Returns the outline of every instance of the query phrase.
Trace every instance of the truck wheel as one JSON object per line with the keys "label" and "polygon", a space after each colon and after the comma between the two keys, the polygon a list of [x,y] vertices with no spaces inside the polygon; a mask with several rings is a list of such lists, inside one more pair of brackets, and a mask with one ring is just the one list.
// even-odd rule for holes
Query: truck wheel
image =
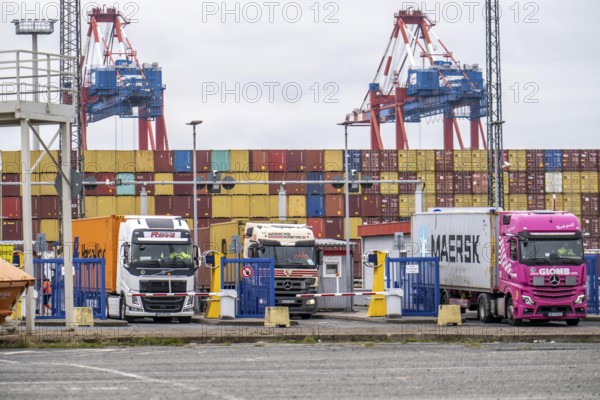
{"label": "truck wheel", "polygon": [[577,326],[579,324],[580,320],[581,319],[577,318],[575,319],[568,319],[566,320],[566,324],[569,326]]}
{"label": "truck wheel", "polygon": [[119,315],[119,319],[124,320],[129,323],[133,322],[133,318],[129,316],[126,315],[126,303],[124,297],[121,297],[120,300],[120,304],[119,311],[120,309]]}
{"label": "truck wheel", "polygon": [[440,303],[442,305],[448,305],[449,303],[449,299],[450,297],[447,291],[445,290],[443,290],[441,294]]}
{"label": "truck wheel", "polygon": [[493,318],[490,314],[489,307],[490,296],[487,294],[480,294],[478,301],[478,319],[484,323],[488,323],[493,322]]}
{"label": "truck wheel", "polygon": [[508,302],[506,313],[508,321],[508,323],[512,326],[521,326],[522,324],[522,320],[520,319],[515,319],[514,316],[514,307],[512,298],[510,298]]}

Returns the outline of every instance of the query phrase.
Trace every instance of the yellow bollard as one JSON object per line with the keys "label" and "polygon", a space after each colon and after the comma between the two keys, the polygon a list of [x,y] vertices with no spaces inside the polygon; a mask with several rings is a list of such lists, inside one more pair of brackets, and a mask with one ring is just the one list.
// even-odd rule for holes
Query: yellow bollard
{"label": "yellow bollard", "polygon": [[[221,277],[222,273],[221,266],[221,262],[222,254],[216,251],[212,254],[214,254],[214,265],[211,271],[211,279],[210,292],[212,293],[221,292]],[[220,296],[209,296],[207,308],[205,314],[205,318],[210,319],[220,319]]]}
{"label": "yellow bollard", "polygon": [[[374,270],[373,283],[372,292],[383,292],[385,289],[384,277],[385,273],[385,260],[387,256],[386,252],[375,250],[374,252],[377,258],[376,264],[373,266]],[[385,295],[372,295],[369,305],[367,316],[372,317],[385,317],[387,312]]]}

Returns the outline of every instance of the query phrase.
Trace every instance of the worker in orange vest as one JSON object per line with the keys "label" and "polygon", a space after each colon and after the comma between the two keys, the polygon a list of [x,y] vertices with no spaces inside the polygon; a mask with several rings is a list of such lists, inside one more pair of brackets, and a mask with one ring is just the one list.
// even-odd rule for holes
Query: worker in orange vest
{"label": "worker in orange vest", "polygon": [[48,278],[45,278],[43,282],[43,303],[44,301],[43,310],[43,314],[46,315],[46,310],[48,313],[48,315],[51,315],[51,306],[50,299],[52,294],[52,290],[50,282]]}

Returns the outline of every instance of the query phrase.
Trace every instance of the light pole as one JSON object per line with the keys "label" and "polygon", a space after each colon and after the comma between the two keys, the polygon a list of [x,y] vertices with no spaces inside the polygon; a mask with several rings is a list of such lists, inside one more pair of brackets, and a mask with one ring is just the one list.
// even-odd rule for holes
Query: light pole
{"label": "light pole", "polygon": [[196,126],[201,124],[204,122],[201,120],[193,120],[186,124],[193,126],[193,155],[192,159],[193,177],[193,235],[194,245],[198,247],[197,217],[197,178],[196,155]]}
{"label": "light pole", "polygon": [[[344,127],[345,140],[344,149],[344,158],[345,178],[345,182],[344,186],[345,190],[345,222],[346,254],[347,266],[350,276],[350,290],[354,291],[354,278],[353,263],[350,257],[350,230],[349,207],[349,168],[348,145],[348,127],[353,122],[345,121],[337,124]],[[346,311],[352,312],[354,308],[354,299],[350,296],[350,307]]]}

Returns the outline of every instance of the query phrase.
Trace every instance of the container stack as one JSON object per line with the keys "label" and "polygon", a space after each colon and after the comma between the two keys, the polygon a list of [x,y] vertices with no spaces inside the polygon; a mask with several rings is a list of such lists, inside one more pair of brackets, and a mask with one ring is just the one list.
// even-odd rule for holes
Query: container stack
{"label": "container stack", "polygon": [[[198,227],[233,219],[279,220],[279,191],[286,190],[286,219],[313,226],[316,237],[338,239],[345,238],[345,191],[321,182],[344,176],[344,150],[200,150],[195,153],[198,177],[207,180],[207,175],[215,170],[238,181],[254,182],[254,184],[238,184],[230,191],[221,188],[221,193],[209,193],[207,187],[197,191]],[[349,218],[351,240],[358,239],[357,227],[361,225],[400,221],[410,217],[415,211],[414,193],[416,184],[379,183],[380,180],[420,180],[424,182],[424,207],[487,207],[488,178],[487,173],[488,156],[485,150],[349,150],[349,168],[360,179],[368,177],[374,184],[349,195]],[[86,217],[116,214],[140,214],[142,182],[160,181],[166,183],[145,185],[148,198],[148,214],[179,215],[191,221],[193,217],[193,152],[186,150],[164,151],[85,151],[85,175],[97,179],[97,188],[85,191]],[[587,248],[600,248],[598,150],[506,150],[504,155],[507,167],[505,171],[505,208],[509,210],[540,210],[545,209],[568,210],[580,217]],[[34,238],[38,232],[46,233],[48,242],[58,240],[58,213],[60,202],[52,185],[33,187]],[[19,186],[2,186],[2,240],[22,240],[22,207]],[[20,152],[3,151],[2,155],[3,167],[2,182],[19,182],[21,169]],[[57,172],[49,157],[44,156],[32,177],[32,182],[54,182]],[[138,185],[105,184],[109,181],[137,181]],[[36,162],[40,154],[34,152],[31,162]],[[175,184],[171,182],[191,182],[187,184]]]}

